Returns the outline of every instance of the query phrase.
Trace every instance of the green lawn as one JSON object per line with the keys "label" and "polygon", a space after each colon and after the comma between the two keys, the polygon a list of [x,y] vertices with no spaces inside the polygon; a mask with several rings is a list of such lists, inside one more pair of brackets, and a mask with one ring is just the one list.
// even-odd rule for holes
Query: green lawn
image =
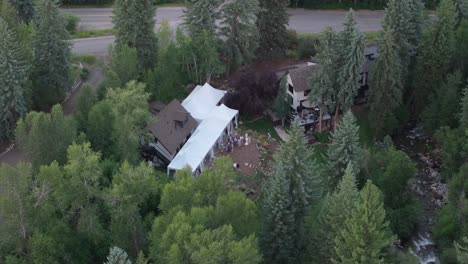
{"label": "green lawn", "polygon": [[95,55],[91,54],[83,54],[77,55],[79,54],[73,54],[72,59],[73,62],[79,62],[86,63],[90,65],[92,65],[96,63],[97,58]]}
{"label": "green lawn", "polygon": [[269,120],[265,118],[257,119],[259,120],[252,121],[252,119],[248,117],[242,116],[241,119],[243,122],[242,126],[241,124],[241,129],[250,130],[252,130],[260,134],[266,134],[270,133],[272,137],[281,142],[281,140],[276,131],[274,128],[273,123]]}

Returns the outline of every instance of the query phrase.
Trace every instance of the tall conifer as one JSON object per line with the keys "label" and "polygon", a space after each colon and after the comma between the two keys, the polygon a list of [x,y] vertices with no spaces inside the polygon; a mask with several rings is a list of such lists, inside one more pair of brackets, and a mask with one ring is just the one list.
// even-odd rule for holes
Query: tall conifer
{"label": "tall conifer", "polygon": [[3,139],[13,137],[17,120],[28,112],[28,96],[30,88],[29,75],[29,66],[24,58],[24,54],[14,37],[12,32],[8,27],[7,23],[0,17],[0,45],[0,138]]}
{"label": "tall conifer", "polygon": [[257,26],[260,36],[258,53],[265,58],[272,58],[286,55],[287,33],[287,28],[289,20],[289,16],[287,11],[290,1],[288,0],[259,0],[260,6],[260,10],[257,21]]}

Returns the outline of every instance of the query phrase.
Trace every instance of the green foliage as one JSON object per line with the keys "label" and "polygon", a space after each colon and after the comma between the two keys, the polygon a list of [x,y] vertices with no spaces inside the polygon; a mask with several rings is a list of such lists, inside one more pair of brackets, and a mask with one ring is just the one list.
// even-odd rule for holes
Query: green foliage
{"label": "green foliage", "polygon": [[455,241],[455,246],[457,253],[457,258],[460,264],[467,264],[468,262],[468,238],[466,237],[464,237],[461,242],[463,244],[456,243]]}
{"label": "green foliage", "polygon": [[[386,29],[383,40],[379,49],[379,56],[373,69],[370,87],[369,101],[370,109],[369,117],[371,126],[372,126],[376,136],[381,137],[391,133],[396,127],[398,122],[395,113],[398,108],[402,105],[403,95],[402,70],[405,69],[405,65],[402,65],[402,61],[398,51],[399,46],[396,45],[392,29]],[[409,57],[408,52],[405,52],[405,57]],[[391,3],[397,1],[389,1]]]}
{"label": "green foliage", "polygon": [[453,0],[441,0],[437,10],[437,19],[428,26],[424,36],[422,45],[418,57],[416,74],[419,77],[415,79],[415,87],[413,94],[416,112],[419,113],[427,105],[429,95],[437,91],[437,89],[442,83],[452,61],[454,53],[455,43],[455,34],[456,10]]}
{"label": "green foliage", "polygon": [[[266,216],[264,221],[263,246],[266,260],[276,263],[294,263],[302,259],[302,249],[305,241],[304,232],[304,224],[306,212],[308,206],[312,200],[312,197],[317,196],[318,181],[315,172],[315,166],[311,161],[313,152],[307,146],[303,128],[301,128],[295,120],[289,131],[290,138],[289,141],[283,144],[275,155],[272,164],[272,172],[271,181],[265,189],[266,193],[266,202],[264,209]],[[275,231],[281,229],[281,232]]]}
{"label": "green foliage", "polygon": [[74,54],[72,58],[72,61],[77,62],[82,62],[91,65],[95,64],[97,59],[96,55],[90,54],[83,54],[77,55],[79,54]]}
{"label": "green foliage", "polygon": [[256,23],[259,34],[259,47],[258,52],[260,57],[267,58],[283,57],[286,53],[287,28],[289,20],[289,15],[287,10],[290,0],[259,0],[259,4],[260,10],[257,16],[258,17]]}
{"label": "green foliage", "polygon": [[112,88],[108,90],[106,98],[112,104],[112,111],[115,118],[113,125],[112,139],[114,148],[113,153],[117,159],[122,161],[126,160],[132,163],[136,163],[139,156],[139,147],[140,137],[146,135],[146,127],[150,121],[150,114],[148,110],[148,104],[149,94],[145,93],[145,85],[134,81],[131,81],[122,88]]}
{"label": "green foliage", "polygon": [[108,100],[103,100],[94,105],[89,112],[87,118],[87,122],[86,133],[87,137],[91,144],[94,149],[101,152],[104,157],[108,157],[112,155],[113,148],[112,145],[112,140],[113,126],[115,117],[112,109],[112,105]]}
{"label": "green foliage", "polygon": [[65,27],[66,29],[69,33],[71,35],[76,33],[78,25],[80,21],[80,18],[77,16],[70,14],[66,13],[64,16],[66,25]]}
{"label": "green foliage", "polygon": [[352,10],[346,15],[346,19],[343,25],[344,29],[340,34],[339,64],[338,83],[338,90],[336,95],[337,109],[345,111],[349,110],[354,103],[354,99],[357,94],[360,87],[359,81],[361,77],[360,75],[364,61],[364,41],[363,36],[358,30],[354,11]]}
{"label": "green foliage", "polygon": [[82,89],[79,95],[77,105],[77,110],[74,115],[74,117],[76,121],[78,131],[82,131],[86,132],[88,116],[88,114],[91,110],[96,101],[96,98],[92,90],[92,86],[89,84],[85,84]]}
{"label": "green foliage", "polygon": [[371,156],[368,167],[369,177],[382,192],[384,196],[384,203],[392,231],[403,239],[408,239],[413,233],[419,222],[419,216],[421,212],[418,205],[408,189],[408,181],[416,175],[416,166],[404,152],[397,150],[392,146],[391,147],[376,151]]}
{"label": "green foliage", "polygon": [[359,194],[360,198],[355,208],[352,210],[351,217],[347,219],[343,228],[339,235],[335,240],[335,244],[336,258],[333,258],[333,263],[384,263],[385,252],[393,243],[395,239],[390,230],[388,221],[385,220],[386,216],[383,204],[383,198],[381,193],[377,187],[369,180]]}
{"label": "green foliage", "polygon": [[447,75],[447,79],[441,87],[436,89],[436,90],[430,98],[430,104],[426,108],[422,115],[425,126],[432,131],[437,130],[438,128],[446,126],[454,128],[458,125],[458,117],[456,113],[460,113],[460,103],[462,83],[462,77],[460,72],[455,72],[457,73]]}
{"label": "green foliage", "polygon": [[220,18],[219,6],[223,2],[219,0],[186,0],[187,5],[184,11],[184,25],[187,29],[191,37],[195,38],[199,35],[206,30],[210,36],[216,34],[217,29],[216,20]]}
{"label": "green foliage", "polygon": [[236,0],[225,4],[221,8],[221,17],[220,26],[221,38],[224,39],[223,54],[225,58],[227,71],[229,73],[237,67],[245,63],[251,62],[255,57],[255,52],[258,46],[258,30],[256,26],[257,15],[260,10],[258,0]]}
{"label": "green foliage", "polygon": [[165,185],[162,194],[160,206],[163,214],[157,217],[154,221],[150,237],[151,244],[150,249],[150,254],[154,262],[173,263],[260,263],[261,259],[258,249],[256,240],[253,235],[255,231],[256,214],[257,210],[254,203],[246,198],[243,194],[236,192],[227,192],[225,188],[226,184],[233,180],[235,173],[232,167],[232,161],[228,158],[221,158],[216,160],[212,169],[204,171],[197,180],[193,178],[191,172],[187,170],[177,172],[174,176],[176,180]]}
{"label": "green foliage", "polygon": [[435,135],[435,137],[441,146],[442,170],[443,175],[448,179],[457,172],[466,160],[468,153],[468,133],[462,129],[451,129],[443,126]]}
{"label": "green foliage", "polygon": [[0,35],[2,36],[0,40],[0,87],[2,87],[0,90],[0,139],[7,139],[13,137],[16,124],[18,119],[25,116],[28,110],[29,106],[30,83],[29,79],[30,67],[27,62],[22,49],[16,40],[14,34],[8,27],[4,19],[0,16]]}
{"label": "green foliage", "polygon": [[22,22],[28,24],[33,18],[35,14],[35,1],[33,0],[3,0],[5,1],[9,1],[11,5],[15,8],[18,19]]}
{"label": "green foliage", "polygon": [[57,242],[51,237],[49,235],[40,233],[36,231],[31,238],[31,256],[33,260],[33,263],[38,264],[46,263],[57,264],[59,263],[58,258],[60,247]]}
{"label": "green foliage", "polygon": [[133,263],[128,259],[128,256],[126,252],[121,249],[117,247],[112,247],[110,250],[109,254],[107,257],[107,261],[103,264],[129,264]]}
{"label": "green foliage", "polygon": [[76,129],[73,120],[64,116],[60,105],[57,105],[52,108],[52,112],[48,114],[41,112],[30,112],[25,118],[18,121],[15,135],[16,139],[20,146],[25,152],[28,158],[32,162],[33,167],[37,168],[41,165],[48,164],[55,160],[62,164],[66,161],[66,150],[76,137]]}
{"label": "green foliage", "polygon": [[154,16],[156,7],[153,5],[153,1],[149,0],[130,1],[128,0],[115,0],[113,8],[113,21],[114,28],[117,30],[116,41],[117,48],[126,45],[136,49],[138,61],[138,71],[140,74],[154,67],[156,62],[156,55],[158,42],[154,29],[155,25]]}
{"label": "green foliage", "polygon": [[137,80],[139,75],[138,66],[138,59],[137,50],[126,45],[121,46],[116,46],[111,49],[111,61],[108,65],[108,68],[106,72],[106,82],[107,87],[111,88],[115,88],[120,87],[124,85],[133,80]]}
{"label": "green foliage", "polygon": [[184,80],[178,60],[177,53],[178,51],[175,45],[171,43],[164,52],[159,52],[159,62],[156,68],[148,72],[145,77],[147,85],[146,89],[151,95],[151,99],[168,103],[176,98],[182,99],[185,94]]}
{"label": "green foliage", "polygon": [[356,124],[356,119],[350,110],[344,116],[334,132],[332,133],[331,138],[332,143],[329,146],[327,153],[327,162],[322,172],[322,181],[329,192],[333,192],[338,184],[347,166],[351,163],[353,169],[357,176],[361,170],[361,168],[365,167],[364,151],[359,142],[359,128]]}
{"label": "green foliage", "polygon": [[29,194],[30,194],[33,180],[32,168],[30,164],[21,163],[15,168],[3,163],[0,167],[0,213],[2,216],[2,225],[0,225],[0,232],[3,234],[0,237],[0,257],[5,257],[7,253],[15,251],[20,252],[27,246],[28,235],[33,232],[34,227],[31,215],[32,211],[30,210],[32,206]]}
{"label": "green foliage", "polygon": [[58,8],[57,0],[39,0],[37,6],[37,13],[34,22],[34,32],[32,43],[33,51],[33,73],[32,77],[34,90],[33,96],[33,100],[35,108],[46,109],[64,98],[66,92],[69,88],[71,74],[70,70],[71,48],[71,44],[67,41],[69,37],[67,30],[65,28],[65,22]]}
{"label": "green foliage", "polygon": [[290,106],[287,100],[287,94],[286,92],[288,88],[288,84],[286,76],[284,76],[280,81],[278,94],[275,100],[274,105],[274,110],[276,114],[280,119],[284,120],[290,112]]}
{"label": "green foliage", "polygon": [[463,77],[468,77],[468,51],[463,44],[468,42],[468,18],[462,19],[455,34],[456,42],[455,48],[454,63],[455,67],[462,72]]}
{"label": "green foliage", "polygon": [[355,207],[359,197],[359,193],[355,181],[355,176],[351,165],[349,164],[342,179],[334,192],[326,196],[317,218],[317,224],[319,228],[315,233],[313,233],[308,245],[308,253],[316,263],[331,263],[332,256],[335,256],[335,238],[338,237],[347,219],[350,218],[352,211]]}
{"label": "green foliage", "polygon": [[[129,163],[124,162],[119,171],[114,177],[112,181],[112,185],[108,192],[107,203],[111,212],[111,223],[110,228],[111,232],[112,244],[116,245],[126,250],[136,257],[140,251],[144,249],[147,242],[146,233],[147,227],[144,222],[144,218],[146,217],[145,206],[150,200],[157,199],[161,189],[160,182],[158,182],[154,169],[142,163],[136,167],[132,167]],[[151,208],[150,211],[154,211],[158,208]]]}
{"label": "green foliage", "polygon": [[[318,71],[310,81],[311,92],[309,94],[309,100],[315,105],[319,107],[321,116],[325,113],[331,113],[334,107],[334,98],[337,86],[337,77],[336,64],[338,59],[336,55],[337,43],[337,35],[332,28],[327,28],[322,34],[320,41],[320,51],[318,55],[320,62],[320,67]],[[321,118],[319,131],[321,131]]]}
{"label": "green foliage", "polygon": [[462,109],[460,117],[460,125],[461,129],[468,129],[468,86],[464,89],[463,94],[461,106]]}

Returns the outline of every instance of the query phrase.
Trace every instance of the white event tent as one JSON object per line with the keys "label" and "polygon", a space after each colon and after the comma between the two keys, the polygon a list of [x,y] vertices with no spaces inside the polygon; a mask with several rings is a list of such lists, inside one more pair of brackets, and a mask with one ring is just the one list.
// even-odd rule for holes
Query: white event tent
{"label": "white event tent", "polygon": [[207,118],[212,110],[219,104],[224,97],[226,92],[224,91],[213,88],[210,84],[206,83],[202,86],[197,86],[192,92],[182,103],[182,105],[191,115],[198,123]]}
{"label": "white event tent", "polygon": [[180,170],[189,167],[194,172],[202,172],[205,167],[205,162],[214,158],[214,152],[215,148],[224,142],[225,138],[231,134],[237,126],[238,116],[238,110],[231,109],[223,104],[217,105],[223,99],[225,92],[214,88],[207,84],[203,86],[198,86],[184,101],[182,105],[199,123],[198,127],[190,138],[174,158],[168,166],[168,174],[172,171]]}

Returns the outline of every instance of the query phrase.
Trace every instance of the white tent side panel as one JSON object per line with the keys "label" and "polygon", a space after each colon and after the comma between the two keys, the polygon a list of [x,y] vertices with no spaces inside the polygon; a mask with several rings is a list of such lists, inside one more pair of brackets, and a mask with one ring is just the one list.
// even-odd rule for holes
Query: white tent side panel
{"label": "white tent side panel", "polygon": [[213,148],[218,140],[223,134],[226,128],[228,128],[232,120],[238,115],[238,111],[229,108],[223,104],[214,109],[210,114],[197,128],[194,133],[171,162],[168,167],[169,170],[180,170],[188,166],[194,172],[203,162],[205,158]]}

